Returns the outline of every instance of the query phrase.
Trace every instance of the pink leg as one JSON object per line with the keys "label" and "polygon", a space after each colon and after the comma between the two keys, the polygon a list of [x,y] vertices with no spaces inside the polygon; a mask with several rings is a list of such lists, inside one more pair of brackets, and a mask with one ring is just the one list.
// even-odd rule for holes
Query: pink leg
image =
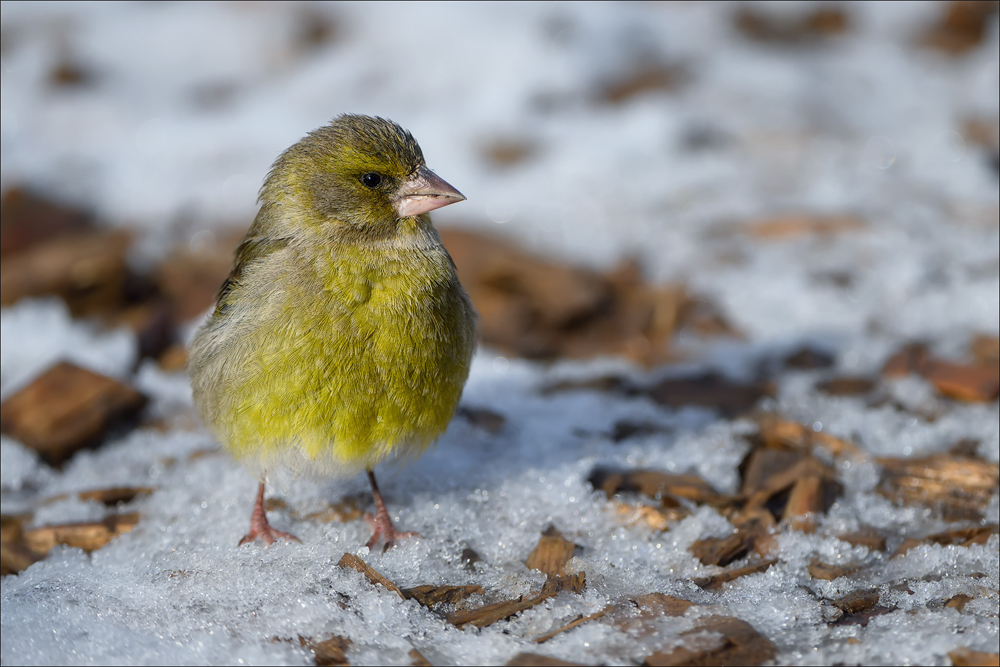
{"label": "pink leg", "polygon": [[399,538],[420,537],[419,533],[413,532],[396,530],[393,524],[377,485],[373,470],[368,470],[367,472],[373,494],[376,507],[376,512],[373,517],[369,512],[365,516],[365,520],[373,528],[373,534],[367,544],[370,551],[382,536],[385,541],[384,552],[391,548]]}
{"label": "pink leg", "polygon": [[249,532],[240,540],[239,545],[254,541],[260,537],[268,547],[279,539],[301,543],[299,539],[288,533],[276,530],[269,525],[263,505],[265,485],[262,481],[259,485],[255,506],[251,516]]}

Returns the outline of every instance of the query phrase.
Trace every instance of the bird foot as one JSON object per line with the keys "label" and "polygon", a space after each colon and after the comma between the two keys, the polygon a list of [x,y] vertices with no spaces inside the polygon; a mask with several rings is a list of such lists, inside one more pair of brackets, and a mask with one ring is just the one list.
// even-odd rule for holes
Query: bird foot
{"label": "bird foot", "polygon": [[260,483],[257,498],[251,517],[249,532],[239,541],[239,546],[253,542],[259,537],[268,547],[281,538],[289,542],[302,543],[299,539],[292,534],[274,529],[269,523],[263,505],[264,484]]}
{"label": "bird foot", "polygon": [[373,535],[367,543],[367,547],[372,551],[380,538],[384,538],[383,554],[391,548],[397,540],[414,537],[421,537],[419,533],[411,531],[401,531],[396,529],[393,525],[387,511],[376,511],[376,514],[366,513],[364,517],[365,522],[373,529]]}

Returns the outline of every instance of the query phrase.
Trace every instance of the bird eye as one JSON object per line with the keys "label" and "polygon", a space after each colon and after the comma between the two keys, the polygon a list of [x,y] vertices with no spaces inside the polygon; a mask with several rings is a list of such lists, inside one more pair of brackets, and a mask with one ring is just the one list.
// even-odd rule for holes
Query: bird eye
{"label": "bird eye", "polygon": [[382,183],[382,177],[379,173],[370,172],[364,174],[361,178],[362,183],[369,188],[373,188],[377,187]]}

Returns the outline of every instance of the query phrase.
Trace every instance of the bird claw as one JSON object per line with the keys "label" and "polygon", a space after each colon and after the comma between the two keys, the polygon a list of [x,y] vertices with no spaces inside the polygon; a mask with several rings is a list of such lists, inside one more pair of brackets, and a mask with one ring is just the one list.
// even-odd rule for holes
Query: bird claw
{"label": "bird claw", "polygon": [[396,529],[392,524],[391,519],[387,513],[378,512],[375,516],[370,513],[365,513],[364,518],[365,522],[372,528],[373,534],[367,543],[369,550],[374,551],[374,547],[380,538],[384,538],[385,541],[382,553],[386,552],[393,547],[397,540],[415,537],[422,537],[419,533],[412,531],[401,531]]}

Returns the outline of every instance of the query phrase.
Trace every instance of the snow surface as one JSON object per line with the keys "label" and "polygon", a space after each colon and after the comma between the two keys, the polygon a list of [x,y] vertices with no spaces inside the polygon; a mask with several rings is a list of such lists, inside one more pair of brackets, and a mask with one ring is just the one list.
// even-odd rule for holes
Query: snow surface
{"label": "snow surface", "polygon": [[[738,378],[808,342],[834,352],[841,372],[872,374],[903,341],[924,340],[941,356],[961,357],[973,333],[999,333],[1000,290],[997,174],[984,150],[961,137],[966,117],[997,118],[1000,103],[997,20],[979,49],[959,59],[913,46],[940,6],[891,3],[847,6],[853,26],[843,38],[799,49],[753,44],[735,33],[729,4],[381,4],[373,5],[4,3],[1,96],[2,186],[25,183],[95,208],[109,222],[142,230],[141,262],[214,228],[250,221],[257,187],[274,157],[306,132],[346,110],[390,117],[415,133],[431,166],[470,198],[434,215],[438,225],[462,225],[504,234],[540,251],[601,268],[636,255],[654,280],[679,279],[720,304],[747,340],[708,345],[684,335],[693,368],[714,368]],[[47,559],[2,582],[3,664],[304,663],[312,659],[297,637],[350,636],[350,662],[408,664],[414,647],[434,664],[503,663],[522,650],[595,664],[638,661],[691,627],[692,617],[664,620],[658,635],[640,640],[610,625],[591,622],[537,646],[530,639],[629,595],[660,590],[740,616],[778,645],[778,663],[943,664],[956,646],[996,652],[998,633],[998,540],[970,548],[921,546],[894,560],[830,537],[869,524],[901,538],[943,528],[927,511],[895,506],[874,493],[878,469],[863,461],[840,471],[847,492],[813,534],[782,534],[779,564],[709,594],[690,581],[714,572],[686,551],[693,541],[732,530],[716,511],[702,507],[666,534],[622,525],[586,479],[596,463],[697,473],[724,493],[734,491],[750,425],[694,409],[665,410],[646,400],[586,392],[543,395],[539,389],[559,379],[615,372],[644,377],[623,361],[531,363],[479,351],[462,401],[506,415],[504,430],[492,435],[457,419],[435,449],[409,467],[381,472],[381,487],[401,525],[424,535],[383,554],[367,554],[365,523],[322,523],[293,517],[365,491],[364,479],[331,484],[289,479],[278,492],[290,509],[272,512],[273,523],[298,535],[304,544],[235,548],[246,527],[255,482],[200,429],[137,430],[54,471],[10,438],[0,441],[2,512],[34,511],[34,524],[100,519],[105,508],[71,498],[44,505],[38,501],[73,490],[147,484],[157,491],[121,509],[143,513],[137,529],[93,554],[58,546]],[[774,410],[855,442],[874,455],[917,456],[945,450],[961,438],[977,438],[981,455],[996,461],[1000,447],[998,403],[947,405],[936,421],[815,392],[818,371],[780,374]],[[583,596],[564,593],[517,617],[481,630],[455,628],[414,601],[402,601],[335,564],[345,551],[356,553],[400,585],[476,583],[501,596],[526,594],[544,581],[522,562],[550,522],[585,549],[571,565],[588,572]],[[58,357],[123,378],[135,362],[132,336],[72,321],[58,302],[39,300],[3,309],[0,391],[5,397]],[[802,212],[858,215],[866,225],[860,231],[768,241],[749,239],[740,222],[769,215]],[[689,81],[675,92],[639,95],[617,106],[594,101],[605,83],[647,61],[678,63]],[[875,585],[896,610],[858,626],[827,627],[830,598]],[[134,381],[153,398],[152,413],[167,416],[191,409],[186,379],[146,364]],[[497,140],[528,141],[537,147],[529,160],[502,170],[482,158],[483,146]],[[815,581],[805,570],[812,559],[872,565],[862,580]],[[96,79],[91,87],[52,89],[47,72],[64,56],[82,64]],[[669,431],[616,444],[602,434],[623,418],[661,422]],[[910,377],[889,387],[904,406],[942,402],[924,381]],[[319,18],[333,22],[333,39],[304,51],[295,36]],[[938,604],[959,592],[974,597],[962,613]],[[466,546],[482,555],[472,572],[461,567]],[[777,3],[763,8],[793,15],[804,6]],[[839,272],[853,276],[845,287],[823,278]],[[995,494],[985,520],[999,520]]]}

